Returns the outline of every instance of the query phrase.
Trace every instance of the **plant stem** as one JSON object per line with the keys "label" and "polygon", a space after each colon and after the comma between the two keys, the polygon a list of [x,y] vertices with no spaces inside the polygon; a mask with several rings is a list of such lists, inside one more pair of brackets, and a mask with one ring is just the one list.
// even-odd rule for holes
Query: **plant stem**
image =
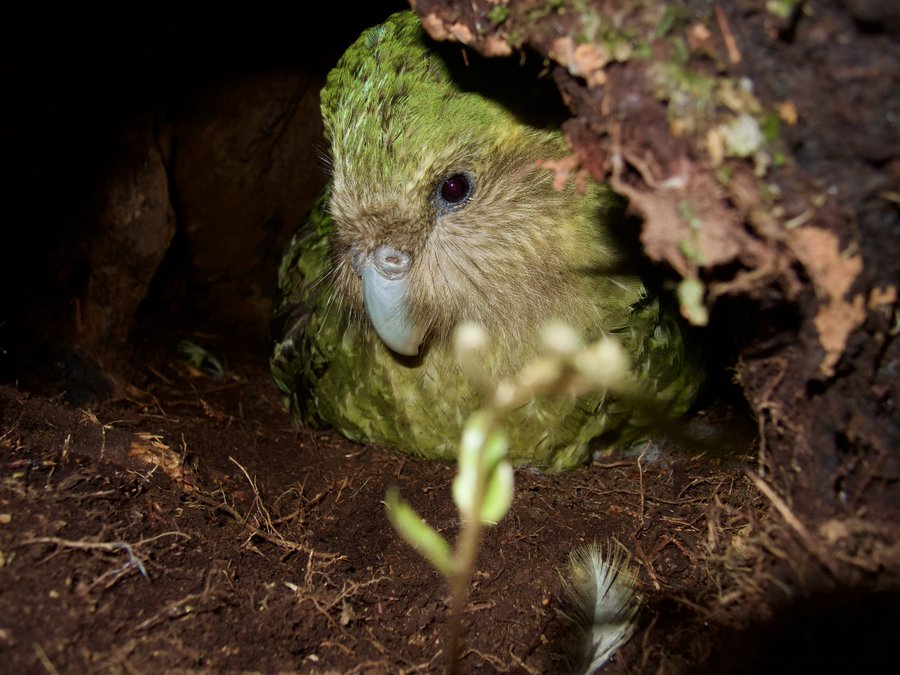
{"label": "plant stem", "polygon": [[476,517],[464,523],[463,528],[458,538],[456,553],[457,570],[451,581],[451,613],[448,625],[447,644],[448,650],[447,675],[458,675],[460,667],[463,623],[462,618],[468,600],[471,587],[471,581],[477,557],[482,526],[480,519]]}
{"label": "plant stem", "polygon": [[[468,519],[463,521],[462,528],[457,540],[454,557],[455,561],[455,572],[450,580],[451,600],[451,613],[448,624],[447,641],[448,654],[447,671],[448,675],[458,675],[462,653],[463,614],[471,591],[471,583],[479,549],[480,538],[483,525],[481,518],[481,507],[483,502],[487,477],[481,467],[483,467],[484,442],[480,446],[477,464],[480,468],[477,474],[474,488],[475,494],[472,503],[478,505]],[[497,415],[491,415],[484,431],[484,439],[489,438],[499,422]]]}

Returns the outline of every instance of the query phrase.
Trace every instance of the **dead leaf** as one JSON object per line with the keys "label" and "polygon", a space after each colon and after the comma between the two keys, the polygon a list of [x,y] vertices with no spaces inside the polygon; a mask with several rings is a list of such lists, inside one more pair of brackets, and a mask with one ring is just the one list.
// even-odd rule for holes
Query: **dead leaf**
{"label": "dead leaf", "polygon": [[845,257],[840,251],[838,237],[830,231],[815,227],[801,227],[790,232],[790,240],[792,249],[811,277],[817,296],[821,302],[818,314],[813,320],[826,356],[820,365],[819,371],[828,378],[834,374],[834,368],[844,351],[849,335],[866,320],[865,297],[859,293],[849,300],[846,296],[864,266],[860,255]]}
{"label": "dead leaf", "polygon": [[585,78],[588,86],[596,86],[604,84],[607,80],[604,68],[611,59],[609,52],[602,46],[592,43],[587,43],[575,46],[571,37],[566,36],[557,38],[553,43],[549,51],[549,56],[568,69],[572,75]]}
{"label": "dead leaf", "polygon": [[444,41],[449,37],[449,33],[444,25],[443,21],[435,14],[431,13],[426,16],[419,18],[424,28],[431,38],[437,41]]}
{"label": "dead leaf", "polygon": [[511,46],[501,37],[499,35],[491,34],[485,39],[484,53],[486,56],[493,57],[501,57],[510,56],[513,52]]}

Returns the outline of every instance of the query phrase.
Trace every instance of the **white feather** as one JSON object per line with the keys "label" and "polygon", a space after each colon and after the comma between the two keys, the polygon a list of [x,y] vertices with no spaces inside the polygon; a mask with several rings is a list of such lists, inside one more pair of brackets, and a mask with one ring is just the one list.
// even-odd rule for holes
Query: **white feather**
{"label": "white feather", "polygon": [[573,608],[574,615],[570,617],[579,633],[574,658],[575,672],[590,675],[600,669],[610,658],[615,651],[627,642],[633,633],[640,604],[635,592],[635,577],[630,565],[630,556],[621,545],[608,546],[606,560],[599,544],[595,542],[574,550],[569,555],[568,565],[569,579],[563,579],[564,590]]}

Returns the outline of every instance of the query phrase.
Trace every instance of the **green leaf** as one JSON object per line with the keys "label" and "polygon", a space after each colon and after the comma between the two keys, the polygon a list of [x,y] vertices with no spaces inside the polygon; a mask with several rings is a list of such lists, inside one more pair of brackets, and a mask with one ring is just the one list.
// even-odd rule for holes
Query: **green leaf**
{"label": "green leaf", "polygon": [[514,474],[512,466],[506,461],[502,461],[495,468],[489,477],[482,504],[480,514],[482,523],[486,525],[495,525],[506,515],[512,502],[514,491]]}
{"label": "green leaf", "polygon": [[682,315],[693,325],[706,326],[709,319],[707,310],[704,303],[705,288],[702,282],[697,279],[684,279],[678,284],[677,293]]}
{"label": "green leaf", "polygon": [[464,470],[475,470],[479,463],[481,449],[485,444],[492,427],[490,416],[484,411],[476,411],[469,416],[463,429],[461,437],[458,455],[458,462],[460,473]]}
{"label": "green leaf", "polygon": [[[458,470],[452,486],[453,499],[464,520],[470,520],[478,516],[481,521],[487,524],[495,523],[505,515],[512,497],[512,485],[511,466],[509,470],[510,475],[494,479],[495,474],[505,462],[508,445],[506,434],[502,429],[494,427],[493,417],[484,411],[478,411],[470,416],[463,430],[458,457]],[[479,476],[486,487],[479,505],[477,491]],[[486,507],[488,499],[492,503]]]}
{"label": "green leaf", "polygon": [[481,456],[481,464],[484,470],[491,471],[506,457],[508,446],[506,434],[502,429],[496,428],[490,432],[485,441]]}
{"label": "green leaf", "polygon": [[402,500],[396,488],[390,488],[387,493],[385,501],[388,518],[395,530],[435,568],[449,580],[456,572],[449,544],[439,533],[421,518],[409,504]]}

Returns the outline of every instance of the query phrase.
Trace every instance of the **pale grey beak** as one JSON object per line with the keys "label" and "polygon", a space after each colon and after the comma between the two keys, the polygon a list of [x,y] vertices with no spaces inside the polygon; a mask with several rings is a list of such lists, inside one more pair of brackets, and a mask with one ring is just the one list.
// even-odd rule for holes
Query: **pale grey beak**
{"label": "pale grey beak", "polygon": [[424,329],[411,321],[407,307],[408,279],[413,260],[409,255],[385,245],[366,255],[359,253],[353,255],[353,269],[362,278],[365,309],[373,327],[386,346],[398,354],[412,356],[417,355],[424,336]]}

